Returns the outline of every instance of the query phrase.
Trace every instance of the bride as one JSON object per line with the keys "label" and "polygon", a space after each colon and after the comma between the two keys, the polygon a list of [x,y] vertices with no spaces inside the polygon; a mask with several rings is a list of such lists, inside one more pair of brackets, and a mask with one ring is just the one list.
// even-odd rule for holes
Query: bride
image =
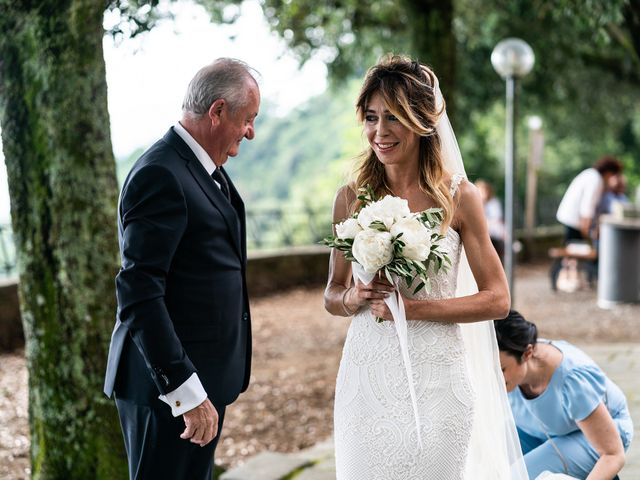
{"label": "bride", "polygon": [[[337,379],[334,418],[337,480],[472,480],[527,479],[526,472],[506,396],[492,324],[486,320],[507,316],[510,300],[505,276],[488,234],[481,199],[475,187],[466,180],[457,143],[446,114],[436,75],[427,67],[402,56],[387,56],[369,70],[357,102],[357,111],[369,143],[355,182],[341,188],[336,195],[332,217],[337,224],[358,210],[357,189],[370,184],[378,196],[393,195],[406,199],[413,213],[436,207],[443,209],[442,246],[453,264],[447,272],[431,273],[431,290],[412,295],[413,288],[399,283],[408,321],[408,344],[411,378],[407,376],[392,315],[383,299],[395,289],[383,277],[366,284],[352,278],[352,266],[339,251],[332,250],[328,283],[325,293],[325,308],[334,315],[354,316],[344,346]],[[413,383],[415,397],[410,390],[409,380]],[[375,316],[387,320],[377,324]]]}

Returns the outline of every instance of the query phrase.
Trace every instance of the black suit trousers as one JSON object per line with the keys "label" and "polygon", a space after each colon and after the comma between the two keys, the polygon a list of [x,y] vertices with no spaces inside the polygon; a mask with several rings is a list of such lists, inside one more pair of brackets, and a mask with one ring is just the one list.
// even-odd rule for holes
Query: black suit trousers
{"label": "black suit trousers", "polygon": [[211,443],[203,447],[180,438],[180,434],[186,429],[182,416],[173,417],[170,406],[158,399],[153,405],[141,405],[129,400],[118,398],[116,391],[116,402],[124,437],[129,464],[129,475],[131,480],[212,480],[215,449],[217,445],[224,420],[225,406],[214,405],[219,417],[217,435]]}

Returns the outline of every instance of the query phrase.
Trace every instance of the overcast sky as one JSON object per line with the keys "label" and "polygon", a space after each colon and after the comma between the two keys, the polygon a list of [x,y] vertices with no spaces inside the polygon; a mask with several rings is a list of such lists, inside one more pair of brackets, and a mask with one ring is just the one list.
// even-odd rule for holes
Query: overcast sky
{"label": "overcast sky", "polygon": [[[175,21],[164,21],[150,32],[138,38],[115,45],[112,39],[106,37],[103,43],[107,71],[108,97],[113,147],[116,156],[124,156],[141,146],[147,146],[164,134],[168,127],[179,119],[182,98],[188,82],[197,70],[217,57],[228,56],[242,59],[259,71],[262,97],[275,105],[279,114],[285,113],[311,96],[321,93],[326,87],[326,67],[318,60],[309,61],[301,71],[296,61],[287,51],[282,41],[274,34],[270,33],[257,1],[248,1],[243,5],[241,17],[234,26],[217,26],[210,23],[208,14],[198,5],[186,1],[170,7],[176,16]],[[9,205],[4,158],[0,150],[0,224],[9,222]],[[105,18],[105,24],[111,21]]]}

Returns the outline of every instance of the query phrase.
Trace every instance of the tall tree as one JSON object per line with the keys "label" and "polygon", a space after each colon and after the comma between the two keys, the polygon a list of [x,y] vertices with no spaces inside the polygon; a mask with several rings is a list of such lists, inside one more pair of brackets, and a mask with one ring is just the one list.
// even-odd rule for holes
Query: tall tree
{"label": "tall tree", "polygon": [[0,0],[0,122],[10,190],[12,223],[18,255],[19,285],[29,376],[29,401],[32,477],[36,479],[111,479],[126,478],[124,450],[115,407],[101,393],[108,344],[115,310],[113,277],[117,269],[117,236],[115,226],[117,187],[110,137],[104,60],[102,50],[104,2],[93,0]]}
{"label": "tall tree", "polygon": [[[459,109],[477,117],[479,112],[489,112],[498,101],[501,106],[504,89],[489,61],[491,52],[498,40],[513,36],[525,39],[532,47],[536,56],[535,69],[522,81],[523,93],[520,99],[523,114],[534,113],[544,119],[547,144],[544,175],[550,175],[538,186],[554,203],[572,176],[605,152],[628,157],[628,172],[636,174],[630,157],[640,154],[632,125],[638,121],[640,93],[640,44],[637,40],[640,30],[640,0],[595,0],[587,2],[575,0],[457,0],[455,25],[458,42],[460,81]],[[483,132],[470,132],[468,121],[458,128],[466,135],[476,137],[472,144],[477,145]],[[475,169],[487,163],[476,150],[465,158],[472,163],[480,160]]]}
{"label": "tall tree", "polygon": [[[272,29],[282,36],[302,63],[318,53],[325,60],[334,79],[343,80],[355,72],[361,74],[383,54],[387,52],[406,53],[433,67],[450,98],[454,96],[456,63],[455,59],[456,45],[453,29],[454,0],[381,0],[373,1],[349,0],[329,0],[321,2],[310,0],[261,0],[263,11]],[[233,22],[237,17],[239,10],[232,11],[224,8],[242,3],[238,0],[200,0],[202,4],[210,10],[218,21]]]}

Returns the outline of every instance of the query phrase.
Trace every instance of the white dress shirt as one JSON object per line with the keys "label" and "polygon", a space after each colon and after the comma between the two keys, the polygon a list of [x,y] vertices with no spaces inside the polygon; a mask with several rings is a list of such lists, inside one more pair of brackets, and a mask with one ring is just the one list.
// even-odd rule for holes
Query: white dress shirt
{"label": "white dress shirt", "polygon": [[565,225],[580,230],[581,219],[591,219],[595,216],[596,207],[601,197],[604,187],[604,182],[599,172],[592,167],[581,172],[570,184],[562,199],[557,212],[556,217],[559,222]]}

